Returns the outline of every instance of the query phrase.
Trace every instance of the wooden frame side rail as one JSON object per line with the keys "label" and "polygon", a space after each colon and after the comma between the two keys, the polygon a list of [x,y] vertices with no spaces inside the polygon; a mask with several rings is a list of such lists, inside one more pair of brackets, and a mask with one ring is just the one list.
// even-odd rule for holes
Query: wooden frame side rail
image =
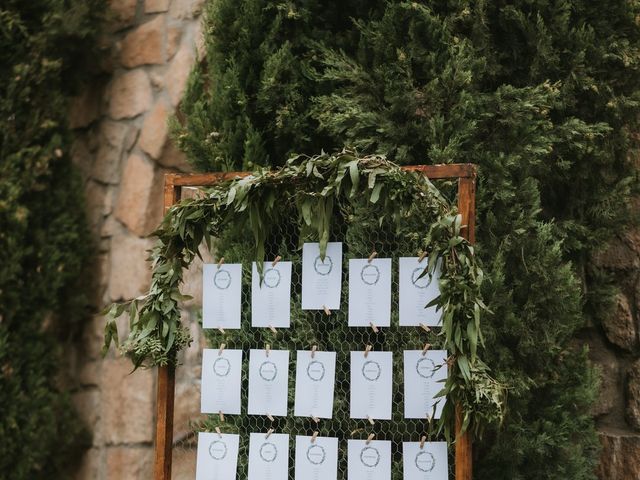
{"label": "wooden frame side rail", "polygon": [[[170,366],[158,367],[156,410],[155,480],[170,480],[172,463],[174,403],[175,393],[175,368]],[[471,244],[475,243],[475,195],[477,168],[475,164],[441,164],[439,165],[423,165],[402,167],[406,170],[419,172],[431,179],[458,179],[458,209],[462,217],[462,234]],[[181,198],[181,187],[198,187],[211,186],[222,181],[249,176],[251,172],[226,172],[222,173],[182,174],[171,173],[165,174],[164,197],[164,213]],[[461,405],[456,405],[455,480],[472,480],[472,439],[468,432],[460,435],[464,416]]]}

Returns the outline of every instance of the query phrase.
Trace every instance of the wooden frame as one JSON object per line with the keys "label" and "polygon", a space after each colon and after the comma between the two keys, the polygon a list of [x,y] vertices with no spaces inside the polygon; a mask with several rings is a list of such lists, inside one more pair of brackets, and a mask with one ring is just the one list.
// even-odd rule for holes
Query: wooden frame
{"label": "wooden frame", "polygon": [[[170,480],[172,463],[174,403],[175,389],[175,368],[171,366],[158,367],[156,413],[155,480]],[[475,243],[475,194],[477,167],[473,164],[441,164],[439,165],[423,165],[402,167],[406,170],[419,172],[431,179],[458,179],[458,209],[462,217],[462,234],[471,244]],[[165,175],[164,196],[164,212],[181,199],[181,187],[200,187],[211,186],[222,181],[249,176],[251,172],[227,172],[223,173],[183,174],[170,173]],[[463,419],[462,407],[458,404],[456,410],[455,480],[472,480],[472,439],[468,432],[460,435]]]}

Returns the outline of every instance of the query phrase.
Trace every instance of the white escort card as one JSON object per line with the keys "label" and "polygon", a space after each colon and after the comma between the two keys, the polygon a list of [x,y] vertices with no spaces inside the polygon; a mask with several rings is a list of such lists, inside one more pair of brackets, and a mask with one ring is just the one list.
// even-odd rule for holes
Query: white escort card
{"label": "white escort card", "polygon": [[289,450],[289,435],[272,433],[267,437],[266,433],[251,433],[249,443],[248,480],[288,480]]}
{"label": "white escort card", "polygon": [[319,243],[304,243],[303,247],[302,268],[302,310],[322,310],[326,308],[336,310],[340,310],[342,271],[342,242],[328,242],[325,258],[320,257]]}
{"label": "white escort card", "polygon": [[424,307],[440,295],[439,285],[440,269],[439,263],[432,276],[428,274],[421,276],[428,263],[428,258],[424,257],[423,262],[419,262],[419,257],[400,257],[399,262],[399,326],[419,326],[423,324],[429,326],[437,326],[441,324],[442,310],[437,310],[437,306]]}
{"label": "white escort card", "polygon": [[337,480],[338,439],[331,437],[318,437],[312,442],[312,437],[308,436],[296,436],[295,465],[295,480]]}
{"label": "white escort card", "polygon": [[392,262],[390,258],[374,259],[370,262],[366,259],[349,259],[349,290],[348,323],[350,327],[368,326],[372,324],[378,327],[390,326],[391,310],[391,272]]}
{"label": "white escort card", "polygon": [[242,350],[216,349],[203,349],[202,376],[201,401],[201,412],[208,413],[241,414],[241,384],[242,362]]}
{"label": "white escort card", "polygon": [[196,474],[196,480],[236,480],[237,466],[239,444],[239,436],[236,434],[221,434],[200,432],[198,435],[198,440]]}
{"label": "white escort card", "polygon": [[290,324],[291,273],[293,268],[291,262],[280,261],[274,266],[269,262],[265,262],[262,282],[255,262],[252,263],[252,297],[251,301],[252,327],[266,327],[289,328]]}
{"label": "white escort card", "polygon": [[369,418],[373,419],[390,420],[392,407],[392,375],[393,361],[391,352],[371,352],[365,358],[365,352],[350,352],[350,418],[363,419]]}
{"label": "white escort card", "polygon": [[348,440],[348,480],[391,480],[391,442],[382,440],[378,441],[372,440],[367,444],[366,440]]}
{"label": "white escort card", "polygon": [[446,362],[447,354],[446,350],[428,350],[425,355],[421,350],[409,350],[404,352],[404,392],[405,418],[419,418],[424,419],[428,417],[440,418],[445,402],[445,397],[434,398],[444,387],[444,381],[447,377],[447,366]]}
{"label": "white escort card", "polygon": [[251,349],[250,353],[249,366],[249,386],[248,415],[262,415],[287,416],[289,357],[289,351],[279,350],[271,351]]}
{"label": "white escort card", "polygon": [[403,442],[403,480],[448,480],[448,459],[447,446],[446,442],[426,442],[421,449],[420,442]]}
{"label": "white escort card", "polygon": [[336,356],[336,352],[314,352],[312,357],[312,351],[297,351],[295,397],[294,416],[313,417],[331,419],[333,411]]}
{"label": "white escort card", "polygon": [[205,264],[203,268],[203,328],[241,329],[241,298],[242,264],[224,264],[219,266],[215,264]]}

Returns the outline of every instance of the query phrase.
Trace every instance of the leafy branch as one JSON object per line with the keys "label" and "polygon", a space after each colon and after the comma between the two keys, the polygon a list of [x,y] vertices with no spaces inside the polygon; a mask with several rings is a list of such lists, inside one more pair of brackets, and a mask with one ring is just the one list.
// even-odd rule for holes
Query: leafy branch
{"label": "leafy branch", "polygon": [[291,159],[279,171],[260,170],[247,177],[223,182],[209,189],[201,197],[183,200],[171,208],[154,234],[158,240],[151,252],[153,270],[151,287],[148,293],[129,302],[111,306],[108,311],[109,320],[106,326],[104,352],[114,343],[118,346],[118,335],[115,319],[128,310],[130,329],[120,349],[133,360],[135,367],[176,364],[178,352],[190,343],[189,333],[181,323],[180,302],[186,298],[180,292],[184,271],[199,254],[199,248],[203,242],[211,249],[212,241],[233,225],[247,225],[253,235],[254,260],[261,269],[265,255],[265,244],[273,228],[284,221],[291,210],[282,206],[290,206],[297,212],[301,238],[310,237],[319,239],[321,256],[326,252],[336,207],[342,211],[375,210],[378,225],[391,225],[399,234],[410,218],[419,218],[421,226],[428,223],[425,219],[434,218],[426,232],[403,232],[417,238],[430,259],[422,275],[433,275],[441,263],[440,296],[431,303],[443,311],[443,324],[439,335],[444,338],[442,346],[450,352],[450,374],[439,395],[448,397],[439,426],[447,438],[451,439],[455,404],[461,402],[464,408],[464,427],[480,434],[484,425],[503,420],[505,388],[489,376],[489,367],[479,359],[478,350],[484,344],[481,329],[481,312],[487,310],[480,293],[483,275],[472,246],[461,235],[461,216],[424,175],[406,171],[380,156],[359,157],[353,152],[346,150],[336,155],[300,156]]}

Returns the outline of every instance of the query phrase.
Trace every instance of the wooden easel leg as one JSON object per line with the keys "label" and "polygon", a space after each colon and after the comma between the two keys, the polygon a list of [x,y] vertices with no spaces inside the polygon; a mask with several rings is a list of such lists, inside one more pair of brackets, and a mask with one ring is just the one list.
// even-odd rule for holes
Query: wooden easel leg
{"label": "wooden easel leg", "polygon": [[456,404],[456,428],[455,459],[455,480],[472,480],[472,447],[471,436],[468,431],[463,434],[461,434],[463,422],[463,413],[461,404]]}
{"label": "wooden easel leg", "polygon": [[157,422],[155,460],[155,472],[154,476],[155,480],[171,480],[173,433],[174,400],[175,392],[175,367],[171,366],[164,367],[158,367],[157,388]]}

